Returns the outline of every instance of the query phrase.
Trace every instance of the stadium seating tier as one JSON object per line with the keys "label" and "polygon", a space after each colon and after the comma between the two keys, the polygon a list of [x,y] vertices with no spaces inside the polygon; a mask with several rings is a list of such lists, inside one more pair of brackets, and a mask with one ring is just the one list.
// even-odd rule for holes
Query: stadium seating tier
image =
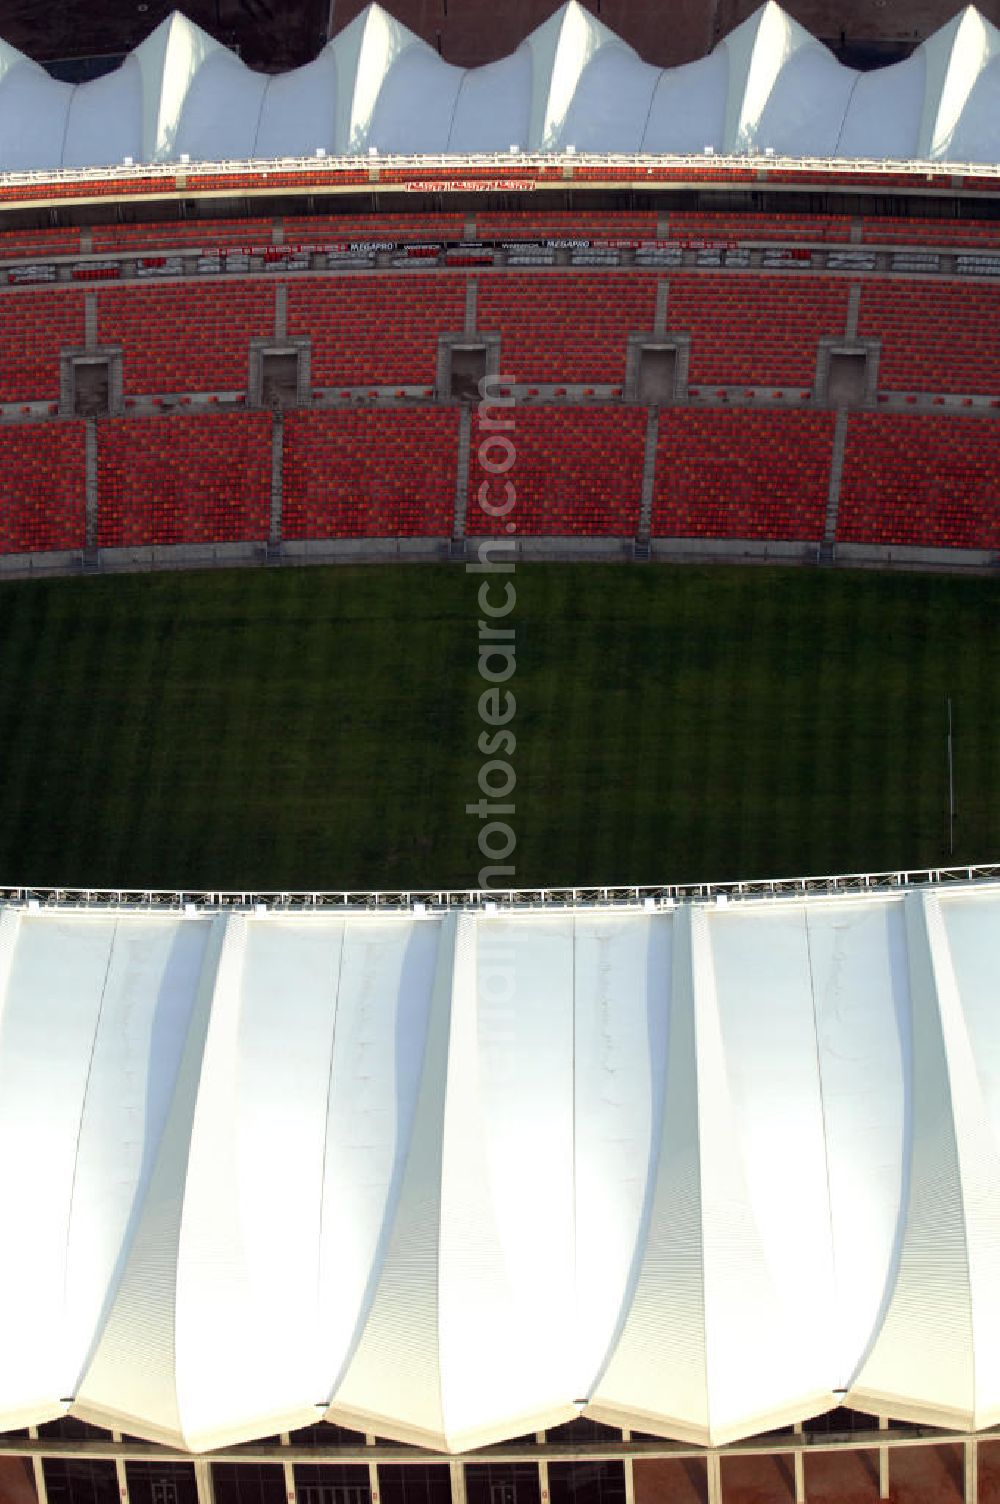
{"label": "stadium seating tier", "polygon": [[283,537],[289,539],[341,537],[448,536],[452,528],[456,480],[458,411],[454,407],[421,411],[387,410],[300,411],[287,414],[284,427],[283,500]]}
{"label": "stadium seating tier", "polygon": [[951,548],[1000,549],[1000,424],[989,419],[864,413],[849,418],[840,496],[838,541]]}
{"label": "stadium seating tier", "polygon": [[81,420],[49,424],[0,427],[0,471],[3,477],[3,504],[0,508],[0,554],[80,549],[86,542],[85,425]]}
{"label": "stadium seating tier", "polygon": [[271,458],[271,417],[266,412],[201,416],[176,415],[139,419],[114,419],[100,424],[98,451],[98,545],[104,547],[266,541],[269,527]]}
{"label": "stadium seating tier", "polygon": [[[482,426],[478,416],[473,425],[466,528],[468,535],[517,533],[538,535],[635,536],[639,523],[646,417],[645,409],[598,407],[585,409],[518,411],[511,432]],[[489,420],[503,420],[505,409],[491,408]],[[495,517],[483,509],[483,503],[501,512]]]}
{"label": "stadium seating tier", "polygon": [[347,274],[318,281],[288,284],[288,335],[308,335],[312,341],[312,378],[314,385],[433,383],[436,377],[438,336],[444,332],[461,332],[464,326],[465,284],[463,275],[410,274],[403,276],[373,277],[366,273]]}
{"label": "stadium seating tier", "polygon": [[651,531],[654,536],[818,541],[823,536],[835,418],[832,413],[673,410],[661,413]]}
{"label": "stadium seating tier", "polygon": [[60,351],[65,347],[81,347],[84,343],[84,296],[79,290],[20,288],[5,291],[0,299],[0,337],[3,357],[0,361],[0,401],[26,401],[58,397],[60,384]]}
{"label": "stadium seating tier", "polygon": [[612,277],[602,273],[482,273],[479,278],[477,324],[480,330],[500,332],[502,372],[507,380],[522,382],[621,382],[624,376],[629,333],[653,331],[657,278],[655,273],[638,271]]}
{"label": "stadium seating tier", "polygon": [[274,285],[235,279],[232,284],[204,283],[155,286],[135,284],[127,288],[101,289],[98,300],[98,335],[101,343],[123,346],[123,387],[126,394],[176,393],[212,390],[245,390],[248,381],[249,339],[274,333]]}

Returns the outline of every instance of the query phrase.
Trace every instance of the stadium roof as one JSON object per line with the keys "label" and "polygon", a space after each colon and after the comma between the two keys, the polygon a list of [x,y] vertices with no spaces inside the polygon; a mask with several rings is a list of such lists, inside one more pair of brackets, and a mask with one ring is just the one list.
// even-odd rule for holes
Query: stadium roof
{"label": "stadium roof", "polygon": [[578,1414],[696,1444],[720,1444],[846,1403],[872,1412],[968,1430],[1000,1421],[1000,885],[989,883],[891,893],[539,911],[139,912],[4,909],[0,915],[0,1187],[8,1231],[0,1243],[0,1430],[64,1414],[197,1451],[292,1429],[321,1417],[411,1443],[456,1451],[549,1427]]}
{"label": "stadium roof", "polygon": [[174,11],[112,74],[76,86],[56,81],[40,66],[0,40],[0,171],[113,166],[129,157],[138,162],[271,158],[368,153],[471,153],[559,151],[572,144],[581,152],[669,154],[774,150],[779,156],[978,162],[1000,162],[1000,31],[968,6],[903,61],[865,74],[846,67],[776,4],[769,0],[703,59],[671,69],[654,68],[574,0],[570,0],[505,59],[474,69],[455,68],[378,5],[371,4],[308,65],[282,75],[258,74],[180,13]]}

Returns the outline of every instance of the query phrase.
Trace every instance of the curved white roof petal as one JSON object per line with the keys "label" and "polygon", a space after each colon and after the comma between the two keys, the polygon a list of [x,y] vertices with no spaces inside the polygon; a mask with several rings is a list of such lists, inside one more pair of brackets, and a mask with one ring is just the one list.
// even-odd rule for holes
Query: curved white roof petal
{"label": "curved white roof petal", "polygon": [[698,1444],[721,1444],[848,1403],[871,1412],[966,1429],[1000,1420],[1000,887],[979,886],[643,911],[592,907],[546,912],[227,914],[0,909],[0,1196],[18,1211],[19,1237],[0,1243],[0,1428],[37,1424],[62,1412],[157,1441],[202,1451],[328,1418],[400,1440],[455,1452],[554,1425],[577,1414]]}
{"label": "curved white roof petal", "polygon": [[45,70],[25,57],[6,68],[0,77],[0,161],[8,170],[32,170],[61,163],[66,139],[66,127],[74,86],[54,80]]}
{"label": "curved white roof petal", "polygon": [[338,91],[336,58],[328,45],[313,61],[296,70],[269,78],[261,106],[253,155],[263,158],[301,155],[312,156],[318,147],[328,152],[333,152]]}
{"label": "curved white roof petal", "polygon": [[142,114],[142,71],[134,54],[112,73],[74,88],[72,94],[64,138],[62,165],[68,167],[87,167],[96,162],[118,162],[130,155],[135,161],[142,158],[141,122]]}
{"label": "curved white roof petal", "polygon": [[827,49],[816,44],[797,49],[782,68],[774,82],[771,93],[759,114],[753,132],[753,141],[758,149],[770,147],[778,154],[793,156],[836,156],[843,125],[857,75],[839,65]]}
{"label": "curved white roof petal", "polygon": [[359,154],[370,144],[370,128],[377,101],[399,59],[411,48],[430,50],[417,36],[377,5],[371,4],[327,45],[334,58],[337,76],[337,105],[334,148],[340,154]]}
{"label": "curved white roof petal", "polygon": [[976,158],[992,161],[1000,161],[1000,57],[994,57],[981,71],[967,98],[950,136],[948,155],[957,160]]}
{"label": "curved white roof petal", "polygon": [[507,58],[465,72],[457,94],[448,147],[450,152],[477,152],[506,151],[511,144],[523,148],[527,145],[532,104],[532,56],[527,44],[523,44]]}
{"label": "curved white roof petal", "polygon": [[[418,129],[421,150],[437,154],[447,151],[457,98],[465,75],[464,70],[445,63],[432,49],[422,45],[406,50],[392,68],[380,93],[372,115],[368,139],[381,152],[405,154],[413,150],[414,132]],[[413,99],[421,100],[419,124],[414,117]]]}
{"label": "curved white roof petal", "polygon": [[908,59],[884,68],[857,75],[836,151],[836,156],[902,160],[915,155],[922,105],[925,93],[926,59],[922,49],[918,48]]}
{"label": "curved white roof petal", "polygon": [[139,64],[142,82],[142,110],[141,125],[142,159],[148,161],[173,160],[178,156],[177,133],[187,95],[201,67],[212,53],[223,50],[220,44],[176,10],[160,24],[131,56]]}
{"label": "curved white roof petal", "polygon": [[525,44],[531,52],[533,72],[532,102],[527,144],[529,151],[553,150],[560,141],[562,126],[575,95],[582,75],[593,57],[605,47],[610,46],[629,51],[619,39],[575,0],[568,1],[530,35]]}
{"label": "curved white roof petal", "polygon": [[662,72],[645,63],[630,49],[618,45],[603,47],[595,53],[581,75],[560,127],[554,134],[552,144],[556,150],[570,144],[585,152],[638,152],[641,147],[653,96]]}
{"label": "curved white roof petal", "polygon": [[801,49],[819,46],[807,31],[772,0],[765,0],[765,4],[731,32],[720,44],[727,57],[729,68],[723,140],[723,149],[728,152],[739,152],[757,144],[759,121],[783,68]]}
{"label": "curved white roof petal", "polygon": [[971,6],[967,7],[923,44],[926,61],[925,96],[916,153],[926,158],[947,157],[954,133],[971,94],[982,72],[992,60],[1000,54],[1000,32]]}
{"label": "curved white roof petal", "polygon": [[242,160],[253,156],[263,101],[269,82],[264,75],[250,71],[228,50],[220,48],[207,56],[190,83],[177,124],[174,145],[175,154],[187,153],[195,162],[215,157]]}
{"label": "curved white roof petal", "polygon": [[698,153],[709,145],[715,150],[722,150],[729,69],[728,56],[721,47],[717,47],[709,56],[670,70],[663,70],[653,92],[641,149],[646,152]]}

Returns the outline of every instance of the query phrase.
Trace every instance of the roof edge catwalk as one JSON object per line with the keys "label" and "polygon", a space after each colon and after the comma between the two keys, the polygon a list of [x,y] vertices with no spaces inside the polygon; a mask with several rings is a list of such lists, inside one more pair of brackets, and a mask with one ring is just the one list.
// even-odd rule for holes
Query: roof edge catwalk
{"label": "roof edge catwalk", "polygon": [[0,1245],[0,1430],[39,1424],[63,1414],[197,1453],[293,1430],[319,1418],[451,1454],[545,1429],[577,1414],[691,1445],[721,1445],[846,1406],[963,1431],[994,1426],[1000,1416],[1000,1014],[1000,881],[974,881],[716,902],[351,910],[88,908],[0,903],[0,1184],[19,1231]]}
{"label": "roof edge catwalk", "polygon": [[1000,31],[969,5],[901,61],[864,74],[847,67],[773,1],[769,0],[702,59],[670,69],[656,69],[575,0],[569,0],[506,58],[468,71],[453,66],[376,3],[368,6],[307,65],[282,75],[259,74],[176,10],[112,74],[75,86],[54,80],[43,67],[0,40],[0,172],[108,167],[124,162],[217,161],[367,154],[484,154],[509,151],[662,154],[775,152],[775,156],[996,164],[1000,159]]}

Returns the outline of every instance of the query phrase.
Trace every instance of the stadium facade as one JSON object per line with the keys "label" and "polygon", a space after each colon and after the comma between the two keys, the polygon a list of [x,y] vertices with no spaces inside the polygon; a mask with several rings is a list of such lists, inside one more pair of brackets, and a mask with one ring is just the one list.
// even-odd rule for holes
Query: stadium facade
{"label": "stadium facade", "polygon": [[477,154],[518,151],[663,154],[771,152],[783,156],[997,163],[1000,150],[1000,32],[970,5],[904,61],[865,74],[849,68],[770,0],[703,59],[671,69],[655,69],[575,0],[570,0],[505,59],[471,70],[454,67],[376,4],[370,5],[308,65],[278,77],[258,73],[176,11],[111,74],[75,87],[55,80],[39,65],[0,42],[0,171],[111,166],[135,162],[253,160],[333,154]]}

